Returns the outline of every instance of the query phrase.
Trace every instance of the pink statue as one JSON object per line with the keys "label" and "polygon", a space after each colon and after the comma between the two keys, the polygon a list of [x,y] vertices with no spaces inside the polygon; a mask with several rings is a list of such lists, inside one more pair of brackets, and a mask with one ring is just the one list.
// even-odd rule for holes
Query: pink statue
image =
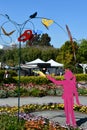
{"label": "pink statue", "polygon": [[[47,78],[57,85],[62,85],[63,87],[63,93],[62,97],[64,100],[64,106],[66,118],[66,125],[71,125],[74,127],[77,126],[76,123],[76,121],[73,108],[74,102],[74,95],[76,98],[76,102],[79,106],[80,104],[78,97],[78,93],[76,87],[76,78],[71,71],[67,69],[65,72],[64,77],[66,79],[62,80],[56,80],[52,77],[49,75],[46,76]],[[72,124],[71,123],[72,121]]]}

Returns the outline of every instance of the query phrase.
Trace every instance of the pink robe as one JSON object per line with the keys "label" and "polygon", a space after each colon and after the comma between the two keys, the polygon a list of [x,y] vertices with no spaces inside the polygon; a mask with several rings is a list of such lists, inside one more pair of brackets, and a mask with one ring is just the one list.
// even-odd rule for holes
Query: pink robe
{"label": "pink robe", "polygon": [[69,69],[68,71],[66,71],[64,75],[65,79],[66,80],[57,80],[52,77],[49,75],[47,75],[47,78],[53,82],[54,84],[58,85],[62,85],[63,87],[63,93],[62,97],[64,100],[64,106],[66,118],[66,123],[67,125],[71,125],[71,120],[72,122],[72,126],[76,126],[76,121],[73,108],[74,102],[74,95],[76,98],[76,102],[79,106],[80,104],[78,97],[78,93],[76,87],[76,78],[75,77]]}

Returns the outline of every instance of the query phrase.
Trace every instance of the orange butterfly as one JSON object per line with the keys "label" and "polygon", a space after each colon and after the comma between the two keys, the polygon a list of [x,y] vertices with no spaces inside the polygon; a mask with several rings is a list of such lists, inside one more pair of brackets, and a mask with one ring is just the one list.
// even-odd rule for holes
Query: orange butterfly
{"label": "orange butterfly", "polygon": [[4,35],[9,36],[11,35],[16,31],[14,30],[10,32],[8,34],[3,27],[1,27],[2,31],[3,31]]}

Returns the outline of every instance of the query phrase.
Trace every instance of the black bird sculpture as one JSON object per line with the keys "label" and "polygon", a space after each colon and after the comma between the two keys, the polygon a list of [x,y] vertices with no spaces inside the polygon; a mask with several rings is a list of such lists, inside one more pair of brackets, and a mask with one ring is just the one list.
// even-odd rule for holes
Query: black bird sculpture
{"label": "black bird sculpture", "polygon": [[28,17],[32,18],[31,19],[36,17],[37,16],[37,12],[36,12]]}

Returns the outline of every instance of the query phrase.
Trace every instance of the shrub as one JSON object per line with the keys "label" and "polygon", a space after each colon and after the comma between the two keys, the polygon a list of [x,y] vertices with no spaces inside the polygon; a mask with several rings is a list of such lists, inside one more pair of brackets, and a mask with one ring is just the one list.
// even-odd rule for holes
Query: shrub
{"label": "shrub", "polygon": [[18,88],[18,86],[14,91],[15,96],[19,96],[18,95],[20,92],[20,96],[28,96],[28,94],[26,93],[28,93],[27,89],[26,89],[22,87]]}
{"label": "shrub", "polygon": [[87,89],[85,88],[79,88],[78,91],[79,95],[87,95]]}
{"label": "shrub", "polygon": [[[50,83],[49,80],[43,77],[37,76],[21,76],[20,78],[20,82],[25,84],[29,83],[40,84],[46,84]],[[18,82],[19,78],[18,76],[16,77],[13,78]]]}
{"label": "shrub", "polygon": [[79,81],[87,81],[87,74],[76,74],[76,80]]}
{"label": "shrub", "polygon": [[9,92],[8,90],[8,97],[17,97],[18,96],[18,92],[17,94],[14,90],[10,90]]}
{"label": "shrub", "polygon": [[0,98],[7,98],[8,96],[8,92],[5,90],[0,90]]}
{"label": "shrub", "polygon": [[32,88],[31,90],[30,88],[29,95],[29,96],[42,97],[46,95],[46,92],[44,90],[40,90],[36,88]]}

